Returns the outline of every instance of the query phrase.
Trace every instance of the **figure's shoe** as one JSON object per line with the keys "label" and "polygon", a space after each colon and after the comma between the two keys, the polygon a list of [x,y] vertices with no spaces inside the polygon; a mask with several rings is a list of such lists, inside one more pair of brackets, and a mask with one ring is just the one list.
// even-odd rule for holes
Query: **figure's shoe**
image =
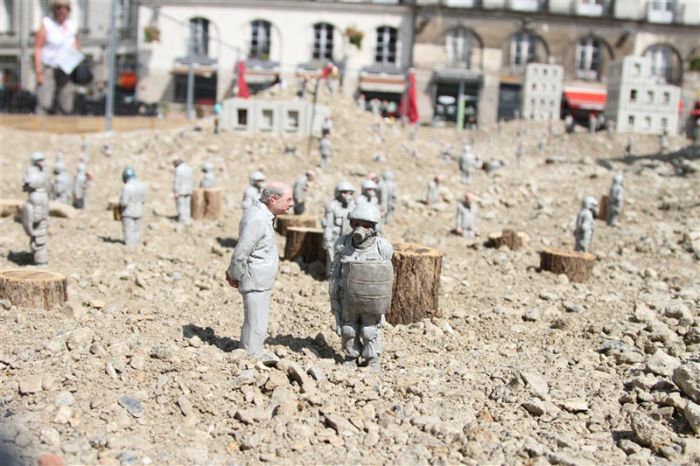
{"label": "figure's shoe", "polygon": [[358,359],[357,357],[345,356],[344,360],[341,364],[345,367],[351,367],[356,368],[358,365]]}

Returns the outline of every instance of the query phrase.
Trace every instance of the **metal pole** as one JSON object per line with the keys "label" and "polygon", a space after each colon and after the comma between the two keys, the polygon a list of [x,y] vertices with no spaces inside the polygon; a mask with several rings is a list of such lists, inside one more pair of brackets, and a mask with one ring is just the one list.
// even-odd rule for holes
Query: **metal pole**
{"label": "metal pole", "polygon": [[112,123],[114,112],[114,100],[116,57],[116,47],[117,43],[116,38],[116,0],[111,0],[110,30],[108,52],[108,82],[106,96],[105,123],[105,131],[112,131]]}
{"label": "metal pole", "polygon": [[194,49],[194,23],[190,21],[190,31],[188,43],[188,65],[187,88],[187,108],[186,112],[188,121],[191,121],[194,117],[193,105],[194,97]]}

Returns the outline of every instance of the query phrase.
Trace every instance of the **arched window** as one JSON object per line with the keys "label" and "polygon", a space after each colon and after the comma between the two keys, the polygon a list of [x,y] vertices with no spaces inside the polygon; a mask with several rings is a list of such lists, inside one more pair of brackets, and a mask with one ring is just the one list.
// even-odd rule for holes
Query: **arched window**
{"label": "arched window", "polygon": [[662,45],[654,45],[646,51],[645,55],[651,58],[651,71],[653,75],[660,78],[667,83],[674,83],[678,81],[678,72],[674,68],[674,52],[670,47]]}
{"label": "arched window", "polygon": [[471,64],[471,52],[473,44],[473,38],[471,32],[464,28],[457,28],[449,31],[446,36],[446,50],[448,66],[454,68],[464,68],[469,69]]}
{"label": "arched window", "polygon": [[269,60],[271,41],[271,23],[264,20],[254,20],[251,24],[251,37],[249,51],[250,58],[254,58],[262,60]]}
{"label": "arched window", "polygon": [[376,29],[377,39],[375,53],[375,62],[378,64],[388,64],[395,65],[396,63],[398,32],[396,28],[387,26],[382,26]]}
{"label": "arched window", "polygon": [[195,56],[207,56],[208,52],[209,38],[208,34],[209,26],[209,22],[206,18],[197,17],[190,20],[191,33],[193,37],[193,52]]}
{"label": "arched window", "polygon": [[312,57],[313,60],[332,60],[333,56],[333,38],[334,28],[331,24],[325,23],[318,23],[313,25],[314,31],[314,39]]}
{"label": "arched window", "polygon": [[581,79],[600,80],[601,76],[603,55],[603,45],[601,41],[593,37],[584,37],[579,40],[577,44],[576,61],[576,76]]}
{"label": "arched window", "polygon": [[532,34],[525,32],[515,33],[511,40],[510,49],[510,63],[512,68],[524,68],[529,63],[537,61],[537,38]]}

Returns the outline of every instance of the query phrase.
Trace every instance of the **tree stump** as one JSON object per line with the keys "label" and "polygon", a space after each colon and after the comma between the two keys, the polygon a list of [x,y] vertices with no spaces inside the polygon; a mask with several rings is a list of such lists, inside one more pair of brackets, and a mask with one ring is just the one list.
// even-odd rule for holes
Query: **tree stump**
{"label": "tree stump", "polygon": [[523,232],[518,232],[509,229],[505,229],[500,233],[494,233],[489,236],[490,247],[491,246],[498,249],[503,246],[507,247],[514,252],[524,246],[529,240],[528,235]]}
{"label": "tree stump", "polygon": [[0,299],[6,299],[16,306],[28,308],[38,308],[49,309],[56,305],[62,305],[67,299],[67,282],[65,276],[54,272],[31,268],[11,269],[0,272]]}
{"label": "tree stump", "polygon": [[287,235],[287,229],[290,227],[299,227],[318,228],[318,223],[315,217],[308,215],[302,215],[285,214],[276,216],[275,229],[280,235],[285,236]]}
{"label": "tree stump", "polygon": [[602,220],[607,221],[608,215],[608,195],[602,195],[600,199],[600,200],[598,208],[598,214],[597,218]]}
{"label": "tree stump", "polygon": [[10,199],[0,199],[0,217],[18,216],[25,202],[21,200]]}
{"label": "tree stump", "polygon": [[589,253],[545,248],[540,254],[540,269],[557,274],[564,274],[573,282],[583,282],[590,278],[593,269],[597,259],[595,255]]}
{"label": "tree stump", "polygon": [[416,243],[395,243],[392,261],[394,272],[394,283],[391,306],[385,317],[390,324],[409,324],[427,317],[439,317],[438,296],[442,263],[442,252]]}
{"label": "tree stump", "polygon": [[290,261],[300,257],[304,263],[309,263],[316,261],[325,262],[325,251],[322,246],[323,244],[323,230],[319,228],[299,227],[288,227],[286,231],[286,241],[285,246],[284,259]]}
{"label": "tree stump", "polygon": [[220,218],[221,214],[222,197],[221,190],[216,188],[208,189],[199,188],[192,192],[191,207],[191,214],[193,219],[198,220],[216,220]]}

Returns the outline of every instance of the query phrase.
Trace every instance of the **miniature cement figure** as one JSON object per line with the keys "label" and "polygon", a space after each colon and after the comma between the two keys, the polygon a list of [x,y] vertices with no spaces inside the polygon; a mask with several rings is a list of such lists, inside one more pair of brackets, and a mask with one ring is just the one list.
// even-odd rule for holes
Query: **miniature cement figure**
{"label": "miniature cement figure", "polygon": [[202,169],[203,174],[198,187],[205,189],[210,189],[215,187],[215,180],[214,167],[212,163],[207,162],[202,165]]}
{"label": "miniature cement figure", "polygon": [[73,206],[77,209],[84,209],[87,192],[90,186],[90,180],[92,179],[92,175],[87,171],[87,167],[85,163],[81,162],[77,166],[77,171],[74,179],[73,192]]}
{"label": "miniature cement figure", "polygon": [[326,205],[324,217],[322,221],[322,226],[324,230],[323,237],[323,247],[326,252],[326,271],[329,276],[334,256],[334,246],[339,237],[349,233],[351,229],[347,217],[348,213],[355,208],[355,203],[353,196],[355,190],[353,186],[350,182],[345,181],[337,184],[335,190],[335,197]]}
{"label": "miniature cement figure", "polygon": [[462,202],[459,203],[457,207],[456,224],[455,232],[464,238],[469,239],[474,239],[477,235],[477,229],[476,227],[478,215],[478,206],[477,206],[472,193],[467,193]]}
{"label": "miniature cement figure", "polygon": [[330,164],[331,150],[331,143],[329,135],[324,135],[320,141],[320,146],[321,162],[320,166],[323,168],[327,168]]}
{"label": "miniature cement figure", "polygon": [[564,119],[566,132],[569,134],[573,133],[575,129],[575,121],[572,115],[571,114],[567,114]]}
{"label": "miniature cement figure", "polygon": [[596,199],[590,196],[583,198],[582,207],[576,219],[575,236],[575,251],[584,252],[589,252],[595,229],[595,219],[597,215],[597,210],[598,204]]}
{"label": "miniature cement figure", "polygon": [[48,196],[44,187],[44,179],[39,172],[34,171],[25,176],[23,190],[29,193],[27,201],[24,205],[21,214],[22,225],[26,234],[30,237],[30,246],[33,256],[34,265],[48,265],[48,248],[47,244],[48,236],[48,225],[49,203]]}
{"label": "miniature cement figure", "polygon": [[38,173],[41,178],[44,189],[49,196],[52,188],[51,181],[47,172],[45,164],[45,158],[42,152],[33,152],[30,158],[30,164],[25,173],[24,178],[26,179],[30,174],[34,173]]}
{"label": "miniature cement figure", "polygon": [[119,200],[124,241],[124,244],[129,247],[135,246],[139,244],[140,221],[143,214],[143,207],[146,195],[144,186],[138,179],[134,171],[131,167],[126,167],[122,174],[122,179],[124,183]]}
{"label": "miniature cement figure", "polygon": [[665,128],[660,135],[660,153],[664,154],[668,152],[669,148],[669,145],[668,132]]}
{"label": "miniature cement figure", "polygon": [[461,180],[462,184],[469,184],[472,176],[475,171],[478,167],[478,162],[472,151],[471,147],[465,143],[464,147],[463,152],[459,160],[459,167],[461,176]]}
{"label": "miniature cement figure", "polygon": [[609,191],[607,211],[608,213],[607,224],[610,226],[616,226],[618,225],[621,212],[624,202],[624,195],[623,178],[622,174],[617,174],[613,177],[613,181]]}
{"label": "miniature cement figure", "polygon": [[175,169],[173,185],[173,195],[176,201],[177,219],[178,223],[189,223],[191,220],[191,197],[193,189],[193,175],[192,168],[179,157],[172,162]]}
{"label": "miniature cement figure", "polygon": [[385,171],[383,174],[383,180],[381,181],[380,194],[381,210],[384,214],[384,224],[390,224],[394,214],[397,196],[396,191],[396,185],[393,172],[389,171]]}
{"label": "miniature cement figure", "polygon": [[253,171],[249,176],[249,186],[247,186],[244,192],[242,203],[242,208],[245,210],[259,200],[265,185],[266,177],[261,171]]}
{"label": "miniature cement figure", "polygon": [[65,165],[61,162],[57,162],[54,166],[54,173],[53,188],[52,192],[55,199],[62,203],[67,204],[71,204],[71,192],[72,180],[66,169]]}
{"label": "miniature cement figure", "polygon": [[589,133],[592,134],[596,132],[597,127],[598,123],[598,119],[594,113],[589,114]]}
{"label": "miniature cement figure", "polygon": [[304,213],[306,196],[311,182],[315,181],[315,172],[309,169],[305,174],[298,177],[294,184],[293,190],[294,212],[295,215],[300,215]]}
{"label": "miniature cement figure", "polygon": [[330,136],[333,128],[333,124],[332,120],[330,116],[325,116],[321,126],[322,136],[326,136],[326,135]]}
{"label": "miniature cement figure", "polygon": [[272,182],[264,188],[260,197],[244,213],[239,225],[239,238],[226,273],[226,279],[230,286],[238,289],[242,296],[244,308],[244,320],[241,332],[240,345],[250,354],[257,357],[261,355],[267,329],[271,292],[277,276],[279,260],[273,223],[275,216],[285,213],[293,204],[290,186],[277,182]]}
{"label": "miniature cement figure", "polygon": [[426,199],[425,203],[429,206],[431,206],[436,203],[440,200],[439,195],[439,190],[442,179],[441,175],[436,175],[429,183],[427,189]]}
{"label": "miniature cement figure", "polygon": [[361,185],[361,193],[357,199],[357,203],[368,202],[378,207],[379,207],[380,203],[379,198],[377,193],[378,189],[377,184],[372,179],[368,179],[363,181]]}
{"label": "miniature cement figure", "polygon": [[380,329],[391,302],[393,280],[392,249],[391,243],[377,234],[376,227],[380,220],[380,211],[369,202],[358,205],[348,216],[352,231],[337,240],[329,285],[331,309],[335,316],[336,333],[342,338],[342,346],[348,363],[356,364],[361,356],[367,364],[375,370],[379,370],[379,357],[382,352]]}

